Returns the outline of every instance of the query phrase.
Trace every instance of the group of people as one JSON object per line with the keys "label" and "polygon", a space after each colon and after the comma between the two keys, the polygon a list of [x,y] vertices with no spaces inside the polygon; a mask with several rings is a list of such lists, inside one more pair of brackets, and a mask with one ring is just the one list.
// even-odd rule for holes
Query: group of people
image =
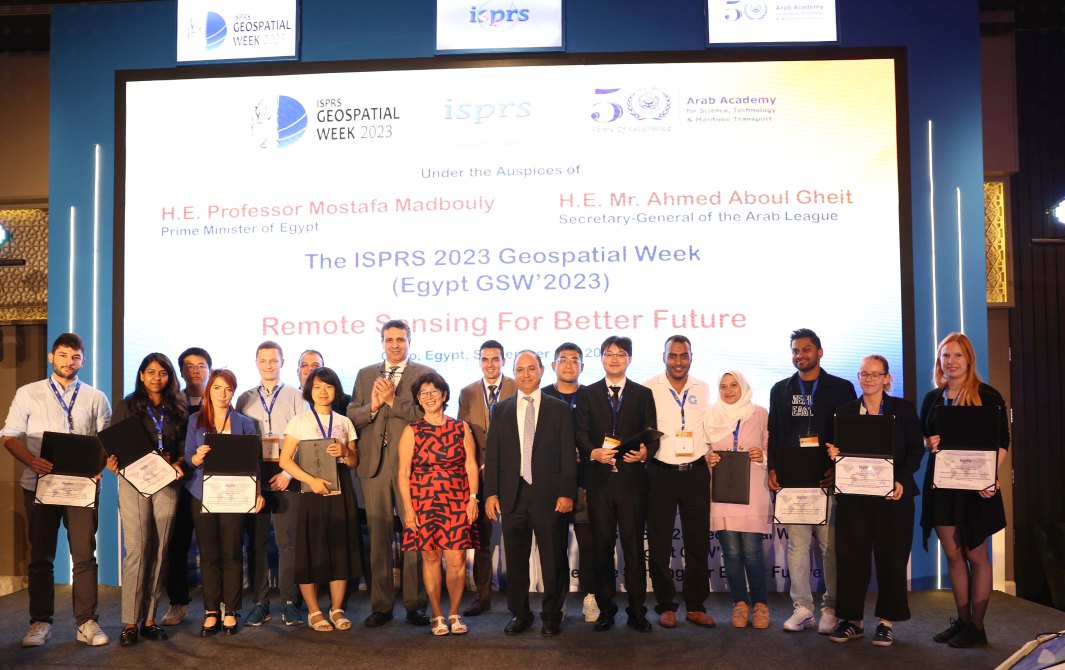
{"label": "group of people", "polygon": [[[863,359],[855,384],[821,369],[821,339],[808,328],[790,334],[794,374],[772,386],[768,409],[754,405],[752,388],[741,370],[726,370],[707,383],[690,375],[694,355],[689,338],[674,334],[663,344],[663,372],[641,384],[626,376],[633,355],[631,338],[612,335],[601,344],[602,379],[584,386],[582,349],[568,341],[554,351],[554,382],[543,385],[545,366],[538,353],[527,349],[510,356],[492,339],[479,347],[481,378],[461,389],[455,419],[447,414],[451,386],[434,370],[407,358],[412,333],[406,323],[392,320],[380,328],[384,359],[359,370],[351,397],[316,350],[299,356],[299,389],[281,382],[282,347],[267,340],[256,349],[259,383],[236,397],[237,380],[229,369],[213,369],[209,353],[197,347],[182,352],[176,369],[164,353],[147,354],[138,368],[135,391],[111,408],[105,395],[77,379],[86,354],[77,334],[59,335],[49,355],[52,376],[18,389],[2,433],[5,448],[26,466],[23,480],[30,541],[30,626],[22,645],[39,646],[49,638],[54,610],[53,563],[60,521],[67,527],[73,568],[74,613],[80,641],[97,646],[110,641],[97,622],[96,509],[34,504],[35,480],[53,468],[40,454],[45,430],[93,435],[112,423],[134,416],[175,472],[176,482],[147,498],[122,477],[118,483],[124,547],[121,644],[167,638],[166,626],[183,622],[188,612],[187,558],[193,529],[199,545],[205,615],[200,635],[235,634],[241,629],[245,535],[252,603],[242,625],[259,626],[271,620],[267,547],[272,523],[278,551],[281,621],[325,632],[353,627],[343,610],[348,580],[366,576],[371,611],[363,625],[378,628],[394,618],[394,520],[402,522],[401,597],[408,621],[439,636],[468,633],[467,619],[491,610],[493,521],[500,520],[507,575],[508,636],[531,627],[529,558],[536,540],[542,589],[541,634],[559,635],[570,577],[566,543],[571,523],[578,546],[583,616],[598,632],[611,629],[618,613],[615,544],[620,539],[628,627],[650,633],[646,604],[649,569],[659,627],[675,628],[682,599],[688,624],[713,628],[715,622],[706,609],[710,536],[718,535],[732,600],[731,626],[764,629],[771,625],[763,544],[772,530],[780,453],[789,448],[816,447],[835,460],[833,416],[875,414],[894,416],[893,491],[886,497],[831,494],[825,524],[786,524],[792,612],[782,627],[794,633],[813,626],[839,643],[864,637],[864,603],[874,557],[878,587],[874,646],[892,645],[894,623],[908,619],[906,572],[914,520],[917,472],[925,452],[940,448],[935,408],[945,405],[1005,406],[1001,396],[975,374],[975,354],[966,335],[951,333],[938,346],[934,389],[926,395],[919,415],[913,402],[889,394],[889,362],[875,353]],[[992,585],[986,538],[1006,525],[998,487],[980,492],[933,488],[929,467],[921,522],[926,542],[934,528],[946,555],[959,617],[933,639],[961,648],[986,643],[983,624]],[[262,449],[254,514],[214,513],[203,507],[203,470],[212,433],[258,436]],[[743,452],[751,470],[748,503],[712,502],[713,472],[724,452]],[[298,449],[304,440],[326,440],[337,471],[333,481],[300,468]],[[823,558],[824,591],[817,620],[811,586],[811,545],[816,540]],[[674,523],[679,513],[685,575],[678,595],[672,572]],[[474,602],[461,611],[468,550],[474,550]],[[361,492],[370,546],[365,559],[354,478]],[[1007,423],[1001,420],[999,463],[1009,443]],[[328,583],[329,605],[323,613],[317,587]],[[167,594],[171,608],[157,621],[157,608]],[[820,486],[831,489],[834,469],[828,466]],[[112,456],[105,465],[118,474],[121,464]]]}

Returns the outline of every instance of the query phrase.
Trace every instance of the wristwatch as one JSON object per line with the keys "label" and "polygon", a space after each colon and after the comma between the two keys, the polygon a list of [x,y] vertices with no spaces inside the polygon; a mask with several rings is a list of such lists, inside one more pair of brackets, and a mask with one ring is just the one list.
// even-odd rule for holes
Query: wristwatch
{"label": "wristwatch", "polygon": [[479,501],[478,495],[476,493],[472,493],[470,496],[471,501],[472,500]]}

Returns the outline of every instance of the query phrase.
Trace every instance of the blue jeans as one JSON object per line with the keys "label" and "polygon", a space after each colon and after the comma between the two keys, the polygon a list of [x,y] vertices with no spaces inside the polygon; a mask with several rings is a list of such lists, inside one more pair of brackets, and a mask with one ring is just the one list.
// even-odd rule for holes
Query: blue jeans
{"label": "blue jeans", "polygon": [[836,577],[836,562],[834,541],[835,509],[835,497],[830,495],[828,503],[828,522],[824,525],[785,524],[788,535],[787,552],[787,561],[790,579],[790,596],[795,606],[801,606],[813,611],[814,607],[811,586],[811,544],[815,538],[822,549],[822,575],[825,589],[822,599],[822,607],[835,609]]}
{"label": "blue jeans", "polygon": [[[745,602],[749,605],[756,603],[767,603],[767,583],[764,556],[762,545],[764,538],[762,533],[732,531],[718,531],[717,534],[722,550],[727,579],[734,602]],[[750,590],[748,595],[748,582]]]}

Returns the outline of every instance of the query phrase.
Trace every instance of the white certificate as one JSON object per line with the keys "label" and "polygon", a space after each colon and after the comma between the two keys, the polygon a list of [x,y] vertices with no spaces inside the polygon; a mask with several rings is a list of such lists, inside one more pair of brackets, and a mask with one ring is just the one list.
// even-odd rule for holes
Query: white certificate
{"label": "white certificate", "polygon": [[835,461],[835,488],[837,493],[886,497],[893,493],[894,487],[893,459],[883,457],[841,456]]}
{"label": "white certificate", "polygon": [[34,502],[39,504],[94,508],[96,504],[97,490],[97,481],[91,477],[55,474],[47,474],[38,476]]}
{"label": "white certificate", "polygon": [[936,451],[933,475],[933,486],[937,488],[980,491],[994,488],[997,474],[997,450],[940,450]]}
{"label": "white certificate", "polygon": [[269,462],[278,462],[280,457],[280,439],[277,437],[262,437],[262,460]]}
{"label": "white certificate", "polygon": [[784,488],[776,493],[774,512],[774,522],[780,524],[797,524],[822,525],[827,522],[828,496],[825,490],[818,487],[812,488]]}
{"label": "white certificate", "polygon": [[258,490],[258,483],[255,477],[247,475],[206,475],[203,480],[203,496],[201,501],[204,513],[235,513],[242,514],[254,512]]}
{"label": "white certificate", "polygon": [[155,452],[150,452],[119,471],[123,477],[146,498],[150,497],[163,488],[177,479],[177,471],[161,456]]}

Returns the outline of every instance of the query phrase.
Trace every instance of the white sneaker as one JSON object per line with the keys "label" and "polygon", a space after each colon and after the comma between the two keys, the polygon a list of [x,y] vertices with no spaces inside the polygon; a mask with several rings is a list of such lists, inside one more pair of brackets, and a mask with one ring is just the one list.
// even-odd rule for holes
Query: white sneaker
{"label": "white sneaker", "polygon": [[39,621],[32,623],[27,633],[23,638],[21,643],[22,647],[35,647],[43,645],[50,636],[52,625],[46,622]]}
{"label": "white sneaker", "polygon": [[826,607],[822,607],[820,620],[818,626],[818,633],[822,635],[829,635],[834,631],[839,622],[839,620],[835,613],[834,608]]}
{"label": "white sneaker", "polygon": [[798,632],[814,624],[814,615],[811,610],[803,606],[795,605],[793,613],[783,624],[783,629],[787,631]]}
{"label": "white sneaker", "polygon": [[161,624],[165,626],[173,626],[181,623],[187,618],[188,606],[186,605],[171,605],[161,621]]}
{"label": "white sneaker", "polygon": [[77,627],[77,641],[82,642],[90,646],[102,646],[109,643],[109,638],[100,628],[96,621],[90,620]]}
{"label": "white sneaker", "polygon": [[594,595],[590,593],[585,596],[583,603],[583,614],[585,622],[593,623],[597,621],[600,615],[600,612]]}

